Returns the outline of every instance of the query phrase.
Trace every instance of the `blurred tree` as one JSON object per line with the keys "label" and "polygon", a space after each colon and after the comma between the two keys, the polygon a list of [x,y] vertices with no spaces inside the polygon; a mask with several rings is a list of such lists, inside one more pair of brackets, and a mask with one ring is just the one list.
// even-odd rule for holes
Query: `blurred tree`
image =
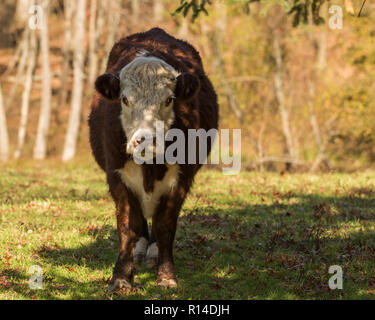
{"label": "blurred tree", "polygon": [[63,60],[61,76],[61,84],[59,96],[59,105],[65,105],[67,98],[67,83],[69,76],[70,71],[71,51],[72,24],[73,14],[75,10],[76,0],[64,0],[64,41],[62,51]]}
{"label": "blurred tree", "polygon": [[223,42],[223,36],[225,32],[227,25],[227,18],[226,7],[220,2],[215,2],[215,8],[217,12],[220,16],[216,19],[214,31],[211,37],[213,52],[214,50],[214,62],[215,66],[218,71],[228,104],[231,109],[241,125],[243,122],[243,114],[237,103],[237,99],[236,95],[233,91],[227,77],[225,69],[225,63],[221,46]]}
{"label": "blurred tree", "polygon": [[96,76],[97,76],[98,51],[98,34],[100,34],[100,30],[97,29],[97,14],[98,0],[90,0],[90,5],[89,31],[88,38],[89,36],[89,66],[88,77],[87,81],[90,89],[88,93],[90,94],[93,92],[94,88],[93,84]]}
{"label": "blurred tree", "polygon": [[120,21],[120,12],[121,14],[119,3],[115,1],[111,1],[107,6],[106,11],[107,9],[106,25],[107,23],[108,29],[106,35],[106,39],[104,47],[104,54],[100,70],[100,73],[104,73],[106,69],[107,65],[107,61],[112,47],[115,42],[118,29]]}
{"label": "blurred tree", "polygon": [[153,14],[154,22],[156,25],[161,22],[163,17],[164,7],[163,0],[154,0],[153,9]]}
{"label": "blurred tree", "polygon": [[9,141],[7,125],[5,110],[3,100],[1,84],[0,85],[0,161],[6,161],[8,160],[9,152]]}
{"label": "blurred tree", "polygon": [[17,159],[20,157],[25,140],[26,130],[28,119],[30,99],[30,96],[32,85],[33,76],[36,63],[37,51],[36,35],[34,31],[33,31],[28,28],[26,28],[24,32],[26,33],[28,39],[27,44],[28,59],[26,72],[25,77],[24,88],[22,96],[21,111],[20,122],[19,126],[18,135],[17,146],[14,153],[14,157]]}
{"label": "blurred tree", "polygon": [[42,84],[41,107],[40,109],[38,126],[34,151],[34,159],[43,159],[46,157],[47,149],[47,139],[50,125],[51,107],[51,74],[50,65],[49,42],[49,33],[48,14],[49,10],[48,6],[49,2],[48,0],[43,0],[41,3],[43,10],[42,23],[40,33],[41,52],[42,68]]}
{"label": "blurred tree", "polygon": [[[29,31],[28,33],[29,28],[24,28],[27,20],[24,16],[18,18],[17,23],[18,27],[22,30],[23,28],[22,36],[18,45],[15,53],[14,58],[10,65],[8,66],[6,74],[11,73],[13,69],[17,66],[17,69],[14,83],[7,96],[6,106],[13,103],[18,87],[20,84],[22,77],[24,73],[27,60],[28,51],[29,35]],[[21,5],[26,5],[27,9],[33,2],[30,0],[25,0],[21,1]],[[24,24],[22,28],[20,26],[22,20],[23,25]],[[18,6],[16,10],[20,10]]]}
{"label": "blurred tree", "polygon": [[70,114],[63,153],[62,157],[63,161],[70,161],[75,155],[80,123],[82,95],[83,91],[84,67],[84,51],[85,21],[86,0],[78,0],[76,8],[75,21],[74,48],[74,72],[73,89]]}
{"label": "blurred tree", "polygon": [[[16,13],[15,0],[1,0],[0,3],[1,8],[0,13],[0,48],[7,48],[12,47],[17,44],[19,32],[17,21],[21,19],[18,18],[21,12]],[[26,12],[22,12],[23,16]]]}
{"label": "blurred tree", "polygon": [[16,3],[16,8],[14,18],[14,23],[16,28],[19,29],[23,29],[26,24],[29,17],[29,14],[30,0],[17,0]]}
{"label": "blurred tree", "polygon": [[347,12],[353,15],[354,15],[355,11],[354,13],[354,6],[352,0],[345,0],[345,7]]}
{"label": "blurred tree", "polygon": [[141,1],[137,0],[131,0],[131,1],[132,19],[134,24],[136,25],[139,21],[140,9]]}
{"label": "blurred tree", "polygon": [[[67,133],[64,123],[73,116],[78,124],[76,141],[82,141],[82,151],[87,152],[87,126],[79,126],[80,120],[86,114],[96,73],[106,66],[108,52],[118,36],[148,29],[157,24],[171,34],[189,41],[200,51],[206,69],[218,94],[221,115],[220,126],[230,128],[241,126],[243,134],[243,168],[258,168],[284,170],[285,163],[291,162],[294,169],[321,170],[357,168],[375,163],[375,115],[374,100],[375,55],[373,48],[375,33],[371,3],[364,4],[360,20],[356,14],[365,1],[341,0],[334,1],[344,9],[344,29],[331,31],[326,24],[317,24],[313,17],[319,7],[319,17],[327,22],[329,1],[318,1],[271,0],[243,1],[235,0],[179,1],[180,5],[192,3],[188,10],[186,6],[173,18],[164,13],[174,11],[177,6],[174,0],[143,1],[135,0],[114,0],[114,4],[99,0],[88,0],[86,13],[88,24],[81,42],[85,80],[80,90],[77,86],[76,37],[76,0],[49,0],[49,54],[53,76],[51,80],[53,114],[48,135],[48,151],[52,155],[59,153]],[[10,143],[15,143],[14,154],[28,157],[35,140],[33,134],[37,131],[39,112],[38,105],[43,94],[43,58],[37,59],[34,75],[30,78],[30,63],[33,53],[30,44],[27,16],[17,19],[17,9],[35,2],[5,0],[0,3],[1,26],[6,29],[0,36],[7,34],[17,41],[7,42],[6,47],[0,47],[0,71]],[[283,20],[272,29],[268,23],[277,23],[276,6],[282,14]],[[195,7],[200,13],[194,24],[189,21]],[[78,92],[86,92],[79,100],[80,107],[76,109]],[[114,10],[120,19],[117,24],[113,17]],[[41,43],[37,37],[37,56]],[[293,22],[299,19],[298,28],[293,26]],[[183,17],[184,12],[188,15],[188,19]],[[70,114],[67,104],[71,104]],[[296,155],[292,158],[293,148]]]}
{"label": "blurred tree", "polygon": [[286,160],[286,170],[290,171],[292,167],[292,161],[297,160],[297,151],[295,147],[294,137],[292,136],[289,113],[289,110],[286,104],[284,91],[283,78],[283,63],[280,45],[279,34],[278,30],[273,30],[272,36],[273,38],[273,50],[275,61],[275,66],[274,82],[275,92],[278,104],[278,108],[280,115],[282,131],[285,139],[285,149],[290,161]]}

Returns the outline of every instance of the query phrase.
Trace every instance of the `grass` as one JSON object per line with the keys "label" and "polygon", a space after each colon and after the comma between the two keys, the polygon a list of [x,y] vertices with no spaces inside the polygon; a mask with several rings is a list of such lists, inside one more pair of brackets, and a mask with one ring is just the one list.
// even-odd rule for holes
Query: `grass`
{"label": "grass", "polygon": [[[199,174],[180,216],[175,245],[175,257],[179,288],[164,290],[155,286],[155,271],[142,266],[136,273],[134,289],[130,293],[109,294],[106,289],[117,254],[117,237],[115,229],[114,206],[108,194],[103,174],[93,162],[64,164],[53,162],[30,162],[13,162],[0,167],[0,299],[371,299],[375,297],[375,172],[314,175],[306,174],[280,175],[272,173],[244,172],[236,176],[224,176],[218,171],[203,170]],[[330,290],[328,286],[329,275],[328,268],[332,265],[340,265],[343,270],[343,290]],[[31,290],[28,285],[30,275],[28,271],[31,265],[40,265],[43,271],[43,290]]]}

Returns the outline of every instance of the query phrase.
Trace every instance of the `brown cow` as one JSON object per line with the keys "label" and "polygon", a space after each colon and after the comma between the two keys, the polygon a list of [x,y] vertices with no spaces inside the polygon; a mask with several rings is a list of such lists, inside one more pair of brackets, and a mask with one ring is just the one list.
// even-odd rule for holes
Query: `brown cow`
{"label": "brown cow", "polygon": [[[114,45],[109,57],[106,73],[98,77],[95,84],[97,92],[93,98],[89,120],[91,146],[95,159],[106,174],[110,192],[116,205],[117,228],[119,239],[119,253],[108,290],[131,287],[134,268],[134,260],[138,261],[145,257],[148,265],[157,265],[157,280],[159,285],[166,287],[173,287],[177,285],[173,255],[173,246],[178,216],[195,176],[201,164],[188,164],[186,153],[186,160],[176,164],[164,163],[160,164],[152,163],[137,164],[133,157],[134,149],[144,140],[143,135],[147,133],[155,137],[155,120],[163,121],[165,130],[180,128],[187,138],[188,129],[216,129],[218,124],[218,107],[216,94],[210,81],[205,74],[199,53],[187,42],[174,38],[161,29],[154,28],[144,33],[134,34],[122,39]],[[152,227],[150,237],[148,230],[147,219],[152,219]],[[194,152],[199,152],[202,144],[197,143]],[[206,152],[210,152],[211,144],[205,144]],[[188,150],[189,138],[184,146]]]}

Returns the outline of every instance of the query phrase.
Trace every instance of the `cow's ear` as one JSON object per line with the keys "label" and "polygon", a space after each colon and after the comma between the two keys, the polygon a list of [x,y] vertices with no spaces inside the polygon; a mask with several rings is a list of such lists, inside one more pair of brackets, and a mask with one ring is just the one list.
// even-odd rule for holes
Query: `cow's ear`
{"label": "cow's ear", "polygon": [[119,99],[120,93],[120,78],[115,75],[108,73],[101,75],[96,79],[95,83],[95,87],[98,92],[103,96],[109,100],[114,100]]}
{"label": "cow's ear", "polygon": [[175,89],[175,95],[177,99],[184,100],[189,100],[193,98],[199,90],[200,84],[198,77],[193,74],[189,73],[182,73],[177,77],[177,81]]}

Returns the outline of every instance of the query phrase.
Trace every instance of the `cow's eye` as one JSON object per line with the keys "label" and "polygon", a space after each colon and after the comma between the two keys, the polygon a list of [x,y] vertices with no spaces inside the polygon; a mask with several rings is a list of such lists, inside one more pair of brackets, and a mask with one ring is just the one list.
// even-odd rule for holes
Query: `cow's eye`
{"label": "cow's eye", "polygon": [[174,99],[174,96],[171,96],[167,98],[165,105],[168,106],[171,104]]}
{"label": "cow's eye", "polygon": [[129,103],[128,104],[128,100],[126,96],[122,96],[122,101],[127,107]]}

